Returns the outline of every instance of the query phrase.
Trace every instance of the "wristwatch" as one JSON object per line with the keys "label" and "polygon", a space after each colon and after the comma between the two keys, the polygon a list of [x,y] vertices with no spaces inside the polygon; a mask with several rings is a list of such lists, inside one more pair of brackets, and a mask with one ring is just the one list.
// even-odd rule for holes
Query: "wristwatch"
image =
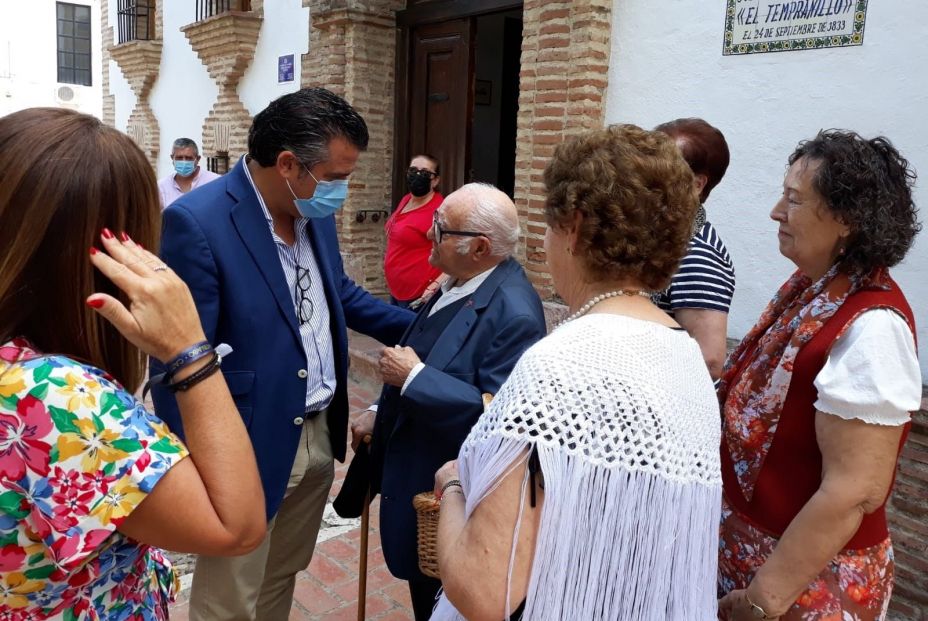
{"label": "wristwatch", "polygon": [[760,620],[769,621],[773,620],[778,619],[778,617],[770,615],[760,606],[752,601],[745,592],[745,598],[750,607],[751,613],[753,617]]}

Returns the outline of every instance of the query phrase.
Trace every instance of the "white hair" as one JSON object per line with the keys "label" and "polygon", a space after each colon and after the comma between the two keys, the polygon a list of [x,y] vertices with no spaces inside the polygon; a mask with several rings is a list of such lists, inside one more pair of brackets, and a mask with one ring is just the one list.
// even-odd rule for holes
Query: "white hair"
{"label": "white hair", "polygon": [[[515,253],[520,234],[520,229],[516,209],[511,199],[503,192],[491,184],[475,182],[462,186],[458,191],[465,191],[470,197],[470,207],[464,220],[466,230],[484,233],[490,242],[490,256],[508,258]],[[469,254],[471,238],[462,238],[458,241],[456,249],[459,254]]]}

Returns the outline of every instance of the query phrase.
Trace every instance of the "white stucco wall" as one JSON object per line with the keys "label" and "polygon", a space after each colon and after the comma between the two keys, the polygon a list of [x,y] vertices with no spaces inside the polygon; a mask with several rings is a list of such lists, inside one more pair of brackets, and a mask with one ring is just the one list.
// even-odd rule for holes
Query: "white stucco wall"
{"label": "white stucco wall", "polygon": [[[612,51],[606,109],[606,123],[631,122],[648,128],[677,117],[700,116],[722,130],[731,148],[731,163],[726,176],[707,201],[708,214],[731,252],[737,274],[737,288],[730,315],[729,336],[741,337],[750,328],[773,293],[794,267],[777,252],[776,224],[767,215],[781,193],[787,158],[799,140],[813,137],[820,128],[849,128],[867,136],[885,134],[922,175],[916,187],[916,204],[922,207],[921,218],[928,230],[928,125],[923,118],[928,107],[928,43],[922,25],[928,21],[928,3],[869,2],[863,46],[732,56],[722,56],[726,3],[700,0],[659,0],[652,2],[614,1]],[[928,232],[923,230],[904,262],[892,270],[914,310],[922,349],[922,377],[928,383],[928,356],[923,344],[928,342]]]}
{"label": "white stucco wall", "polygon": [[[309,9],[302,6],[302,0],[264,0],[264,17],[254,58],[239,84],[239,95],[245,106],[253,116],[265,108],[269,102],[286,93],[293,92],[300,89],[301,55],[307,53],[309,46]],[[294,80],[290,82],[278,83],[278,57],[294,54]]]}
{"label": "white stucco wall", "polygon": [[[202,130],[203,122],[218,95],[218,89],[180,29],[195,20],[195,3],[164,2],[161,67],[150,94],[150,105],[159,123],[160,137],[160,147],[157,171],[159,179],[173,170],[170,159],[171,147],[174,140],[181,137],[191,138],[202,147]],[[199,164],[205,169],[206,165],[205,157]]]}
{"label": "white stucco wall", "polygon": [[[170,151],[173,141],[180,137],[192,138],[201,146],[203,123],[218,95],[218,89],[180,29],[194,20],[193,4],[165,3],[163,21],[163,49],[159,75],[152,89],[150,104],[159,123],[161,142],[157,171],[159,178],[171,173]],[[300,58],[309,48],[309,8],[303,8],[301,0],[275,0],[264,3],[264,15],[254,59],[239,84],[239,95],[252,116],[263,109],[273,98],[299,89]],[[111,65],[111,91],[115,96],[117,129],[126,130],[130,113],[135,104],[135,97],[114,61]],[[277,84],[277,68],[278,56],[294,54],[294,82]],[[110,23],[115,25],[116,13],[115,2],[111,2]],[[205,157],[200,166],[206,166]]]}
{"label": "white stucco wall", "polygon": [[67,84],[74,92],[74,99],[66,103],[58,101],[56,94],[59,87],[65,85],[57,83],[57,45],[56,0],[33,0],[26,2],[15,0],[0,0],[0,116],[29,107],[46,106],[70,108],[100,117],[102,113],[100,14],[99,0],[70,0],[71,4],[91,6],[91,86]]}

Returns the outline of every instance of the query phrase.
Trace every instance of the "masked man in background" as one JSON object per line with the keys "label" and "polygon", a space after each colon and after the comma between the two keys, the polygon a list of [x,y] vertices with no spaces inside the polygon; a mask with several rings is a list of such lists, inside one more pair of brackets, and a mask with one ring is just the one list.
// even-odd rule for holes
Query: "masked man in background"
{"label": "masked man in background", "polygon": [[162,209],[167,207],[180,197],[194,189],[219,178],[219,175],[208,170],[202,170],[199,166],[200,156],[196,142],[188,138],[179,138],[173,142],[171,157],[174,173],[160,180],[158,186]]}

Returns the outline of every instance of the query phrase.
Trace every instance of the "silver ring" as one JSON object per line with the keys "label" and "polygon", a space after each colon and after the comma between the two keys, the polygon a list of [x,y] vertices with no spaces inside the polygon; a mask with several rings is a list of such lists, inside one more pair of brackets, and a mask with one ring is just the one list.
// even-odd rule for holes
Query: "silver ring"
{"label": "silver ring", "polygon": [[161,271],[165,271],[169,268],[167,266],[162,264],[153,268],[153,271],[157,272]]}

